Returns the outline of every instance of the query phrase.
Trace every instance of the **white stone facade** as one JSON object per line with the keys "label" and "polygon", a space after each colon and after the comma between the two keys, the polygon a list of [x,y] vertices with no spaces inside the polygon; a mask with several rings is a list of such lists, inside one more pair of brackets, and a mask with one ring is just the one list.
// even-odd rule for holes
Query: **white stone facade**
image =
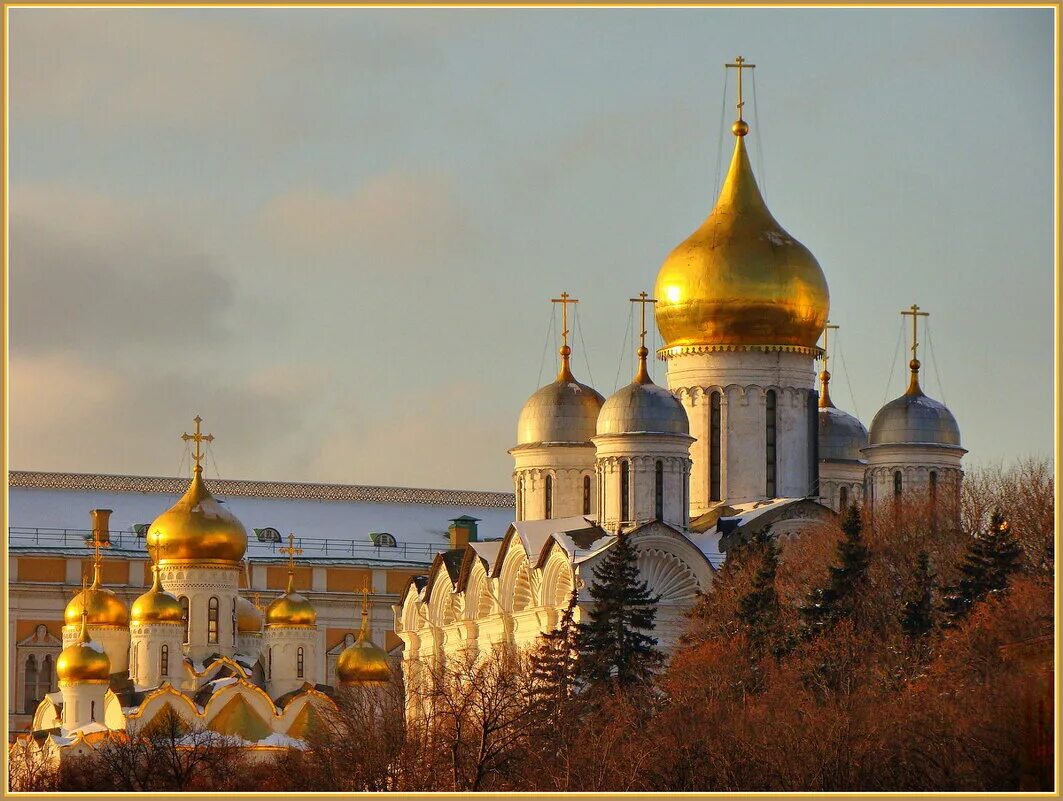
{"label": "white stone facade", "polygon": [[179,599],[188,599],[188,632],[185,653],[199,663],[214,653],[232,657],[237,651],[237,639],[235,605],[239,591],[240,567],[233,565],[194,565],[168,564],[164,562],[159,569],[160,581],[164,589]]}
{"label": "white stone facade", "polygon": [[853,503],[860,505],[864,504],[864,483],[866,464],[856,461],[829,460],[819,462],[819,501],[839,513]]}
{"label": "white stone facade", "polygon": [[516,500],[516,520],[537,520],[549,518],[562,518],[585,514],[595,514],[597,494],[595,467],[595,448],[589,443],[534,443],[515,447],[510,450],[515,462],[513,477]]}
{"label": "white stone facade", "polygon": [[139,687],[154,687],[166,680],[175,685],[192,689],[188,674],[183,665],[184,628],[181,623],[159,622],[140,624],[133,622],[130,627],[129,671],[131,680]]}
{"label": "white stone facade", "polygon": [[269,695],[274,699],[299,688],[305,683],[313,683],[313,677],[318,676],[318,631],[314,626],[274,625],[266,628],[262,638],[262,657],[265,662],[265,675]]}
{"label": "white stone facade", "polygon": [[[693,438],[677,435],[645,434],[613,434],[597,436],[594,440],[597,451],[596,467],[601,525],[607,530],[616,531],[622,527],[626,529],[658,519],[670,526],[685,530],[689,522],[688,491],[691,465],[689,451]],[[662,496],[658,505],[657,466],[660,462]],[[624,503],[624,489],[628,496]]]}
{"label": "white stone facade", "polygon": [[[693,518],[711,509],[721,501],[738,504],[778,497],[806,497],[812,488],[812,438],[818,436],[810,408],[816,397],[814,390],[815,371],[811,353],[785,351],[703,349],[668,356],[668,388],[680,399],[688,414],[691,435],[696,439],[691,451],[690,513]],[[713,394],[719,393],[719,493],[712,493],[711,466]],[[774,392],[775,424],[774,487],[770,487],[768,441],[768,392]]]}
{"label": "white stone facade", "polygon": [[887,509],[898,503],[931,503],[935,510],[936,518],[942,525],[959,526],[960,494],[963,476],[961,462],[966,450],[957,446],[928,444],[890,444],[870,446],[863,451],[868,460],[865,478],[865,499],[873,511]]}

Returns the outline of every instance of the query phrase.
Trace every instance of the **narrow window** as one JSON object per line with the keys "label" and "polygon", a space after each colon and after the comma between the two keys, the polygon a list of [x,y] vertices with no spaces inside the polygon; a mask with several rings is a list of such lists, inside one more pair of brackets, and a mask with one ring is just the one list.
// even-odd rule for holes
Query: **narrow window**
{"label": "narrow window", "polygon": [[42,662],[40,677],[40,682],[44,689],[44,694],[52,692],[52,659],[51,655],[46,655]]}
{"label": "narrow window", "polygon": [[710,411],[710,452],[709,456],[710,466],[710,501],[718,501],[722,499],[721,488],[721,393],[715,392],[711,393]]}
{"label": "narrow window", "polygon": [[272,647],[270,647],[268,651],[267,658],[267,679],[270,680],[272,679]]}
{"label": "narrow window", "polygon": [[929,487],[930,503],[931,527],[932,531],[936,531],[937,527],[937,502],[938,484],[936,471],[929,472]]}
{"label": "narrow window", "polygon": [[37,697],[37,681],[38,673],[36,656],[31,654],[27,659],[25,671],[25,684],[24,688],[25,698],[25,710],[26,714],[33,713],[39,699]]}
{"label": "narrow window", "polygon": [[189,637],[189,631],[190,627],[189,622],[189,599],[183,595],[179,600],[182,610],[182,621],[184,625],[184,641],[187,645],[190,642]]}
{"label": "narrow window", "polygon": [[547,476],[545,480],[545,518],[549,520],[552,516],[552,492],[553,484],[551,476]]}
{"label": "narrow window", "polygon": [[849,504],[848,488],[844,486],[840,487],[839,500],[839,511],[844,513],[847,509]]}
{"label": "narrow window", "polygon": [[168,675],[169,656],[168,645],[164,644],[161,647],[160,671],[161,677],[167,677]]}
{"label": "narrow window", "polygon": [[776,469],[776,409],[777,399],[775,390],[769,390],[766,394],[765,408],[766,412],[765,422],[766,444],[766,496],[773,499],[776,495],[777,474]]}
{"label": "narrow window", "polygon": [[96,708],[96,703],[94,700],[90,702],[90,720],[95,722],[96,718],[95,714]]}
{"label": "narrow window", "polygon": [[627,522],[629,515],[629,483],[628,462],[624,460],[619,461],[620,479],[620,497],[621,504],[620,517],[620,522]]}
{"label": "narrow window", "polygon": [[664,491],[663,482],[663,461],[657,460],[655,468],[655,519],[659,521],[663,520]]}
{"label": "narrow window", "polygon": [[895,471],[893,476],[894,486],[894,495],[895,501],[899,502],[902,494],[902,473],[899,471]]}
{"label": "narrow window", "polygon": [[518,480],[517,499],[517,520],[524,520],[523,508],[524,494],[524,479],[522,475]]}
{"label": "narrow window", "polygon": [[689,513],[688,496],[689,484],[689,467],[684,465],[682,475],[682,503],[683,525],[688,525],[689,519],[688,517]]}
{"label": "narrow window", "polygon": [[208,635],[207,639],[208,643],[218,643],[218,621],[219,603],[217,597],[211,597],[208,602]]}
{"label": "narrow window", "polygon": [[304,678],[304,647],[299,647],[297,651],[297,678]]}
{"label": "narrow window", "polygon": [[591,512],[591,479],[589,475],[584,477],[583,482],[583,514],[588,516]]}

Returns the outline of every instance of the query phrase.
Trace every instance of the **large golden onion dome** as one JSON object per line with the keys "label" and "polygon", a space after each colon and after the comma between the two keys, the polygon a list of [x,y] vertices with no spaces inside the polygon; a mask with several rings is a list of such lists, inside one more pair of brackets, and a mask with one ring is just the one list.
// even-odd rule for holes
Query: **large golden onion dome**
{"label": "large golden onion dome", "polygon": [[263,625],[263,615],[260,609],[247,599],[241,596],[237,596],[236,603],[237,625],[237,630],[239,634],[256,633],[261,633]]}
{"label": "large golden onion dome", "polygon": [[172,507],[157,518],[150,526],[147,538],[149,548],[159,547],[160,552],[159,565],[184,564],[238,564],[244,555],[247,547],[247,532],[241,522],[210,494],[202,478],[202,468],[197,462],[192,480],[186,492]]}
{"label": "large golden onion dome", "polygon": [[656,283],[656,320],[664,342],[661,354],[667,356],[691,348],[808,350],[813,353],[828,316],[829,295],[825,277],[814,255],[780,226],[768,209],[755,180],[744,143],[748,125],[740,119],[733,127],[736,143],[730,167],[714,209],[698,230],[672,251],[660,268]]}
{"label": "large golden onion dome", "polygon": [[344,686],[387,683],[392,679],[392,673],[387,654],[383,649],[373,643],[369,635],[368,612],[363,600],[362,622],[359,634],[355,642],[342,651],[337,660],[336,671],[339,682]]}
{"label": "large golden onion dome", "polygon": [[102,646],[90,638],[87,628],[87,615],[82,615],[81,631],[76,641],[61,651],[56,663],[56,676],[61,683],[85,682],[108,682],[110,675],[110,661]]}
{"label": "large golden onion dome", "polygon": [[177,597],[164,590],[161,585],[157,565],[152,565],[153,584],[149,591],[136,599],[133,604],[130,611],[130,618],[134,624],[172,623],[179,624],[183,622],[184,616],[184,611]]}
{"label": "large golden onion dome", "polygon": [[94,568],[94,577],[91,585],[77,594],[67,605],[64,612],[64,621],[66,625],[76,626],[82,622],[83,616],[87,618],[88,625],[97,626],[111,626],[126,627],[129,623],[129,612],[124,602],[112,591],[101,586],[101,564],[97,558]]}
{"label": "large golden onion dome", "polygon": [[288,583],[285,593],[271,602],[267,609],[265,617],[267,627],[281,626],[286,627],[296,626],[305,627],[314,627],[316,623],[316,612],[306,597],[294,591],[294,571],[289,570]]}

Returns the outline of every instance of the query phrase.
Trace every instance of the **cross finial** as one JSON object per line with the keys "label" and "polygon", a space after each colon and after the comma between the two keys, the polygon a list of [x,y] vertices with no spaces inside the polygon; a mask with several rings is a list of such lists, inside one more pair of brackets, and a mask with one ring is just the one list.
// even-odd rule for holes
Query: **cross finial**
{"label": "cross finial", "polygon": [[202,461],[204,457],[200,444],[204,442],[211,443],[215,437],[211,434],[201,435],[201,426],[202,418],[198,415],[194,418],[195,426],[195,434],[182,433],[181,439],[186,442],[191,441],[195,442],[195,449],[193,455],[195,463],[194,471],[197,473],[202,473]]}
{"label": "cross finial", "polygon": [[908,393],[913,394],[919,392],[918,373],[921,364],[918,359],[918,317],[929,317],[929,313],[921,310],[917,304],[913,304],[909,309],[901,311],[902,316],[911,316],[912,320],[912,342],[911,346],[912,358],[910,362],[911,378]]}
{"label": "cross finial", "polygon": [[370,591],[368,578],[363,579],[362,598],[361,621],[361,629],[359,635],[359,639],[367,639],[369,635],[369,627],[368,623],[369,615],[369,603]]}
{"label": "cross finial", "polygon": [[737,56],[734,63],[728,63],[724,67],[737,69],[738,74],[737,87],[737,107],[738,118],[732,129],[735,134],[739,136],[744,136],[748,131],[748,127],[743,118],[743,109],[744,105],[743,92],[743,73],[744,69],[754,69],[756,64],[747,64],[742,56]]}
{"label": "cross finial", "polygon": [[640,312],[640,345],[637,351],[639,359],[639,368],[636,376],[635,381],[641,383],[648,383],[650,380],[646,363],[646,358],[648,354],[648,350],[645,346],[645,338],[647,333],[646,322],[646,308],[648,304],[657,304],[657,300],[649,297],[645,291],[641,291],[639,297],[628,299],[633,303],[639,303],[641,307]]}
{"label": "cross finial", "polygon": [[831,375],[828,369],[829,358],[829,332],[832,330],[838,330],[840,326],[832,324],[828,320],[824,326],[823,339],[823,345],[821,357],[823,365],[823,369],[820,374],[821,388],[820,396],[818,404],[820,408],[832,408],[834,405],[831,400],[829,394],[829,382]]}
{"label": "cross finial", "polygon": [[294,573],[295,563],[295,556],[300,555],[304,552],[302,548],[297,548],[295,545],[295,536],[293,532],[288,535],[288,546],[279,548],[278,552],[288,555],[289,559],[289,571]]}
{"label": "cross finial", "polygon": [[563,323],[562,326],[562,346],[560,350],[560,354],[562,358],[562,362],[558,378],[561,380],[573,380],[569,365],[569,358],[571,353],[571,349],[568,344],[568,337],[569,333],[568,324],[568,316],[567,307],[571,304],[577,304],[579,300],[571,297],[567,292],[562,292],[559,298],[550,299],[552,303],[558,303],[562,304]]}

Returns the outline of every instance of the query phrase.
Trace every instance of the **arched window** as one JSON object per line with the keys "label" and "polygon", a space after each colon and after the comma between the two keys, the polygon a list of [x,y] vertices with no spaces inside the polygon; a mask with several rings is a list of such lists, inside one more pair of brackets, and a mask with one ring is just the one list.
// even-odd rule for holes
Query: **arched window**
{"label": "arched window", "polygon": [[620,501],[621,503],[620,516],[620,522],[627,522],[629,517],[629,498],[630,480],[627,460],[622,460],[619,462],[620,478]]}
{"label": "arched window", "polygon": [[28,714],[33,713],[39,700],[37,696],[37,683],[38,673],[36,655],[30,654],[26,662],[24,691],[25,695],[25,712]]}
{"label": "arched window", "polygon": [[663,478],[663,462],[657,459],[655,467],[655,519],[659,521],[663,520],[664,493]]}
{"label": "arched window", "polygon": [[300,646],[297,651],[297,678],[304,678],[304,648]]}
{"label": "arched window", "polygon": [[96,718],[95,714],[96,708],[96,704],[95,700],[90,702],[90,720],[95,722]]}
{"label": "arched window", "polygon": [[267,654],[267,679],[270,680],[272,679],[272,647],[269,647]]}
{"label": "arched window", "polygon": [[160,675],[163,677],[168,677],[169,655],[168,645],[164,644],[161,646],[160,663]]}
{"label": "arched window", "polygon": [[591,512],[591,479],[589,475],[584,477],[583,482],[583,514],[588,516]]}
{"label": "arched window", "polygon": [[184,641],[187,645],[189,642],[189,631],[190,627],[189,614],[189,599],[182,595],[179,600],[182,610],[182,621],[184,625]]}
{"label": "arched window", "polygon": [[517,520],[524,520],[523,506],[524,497],[524,477],[522,476],[518,478],[516,503],[517,501]]}
{"label": "arched window", "polygon": [[43,689],[42,698],[45,693],[53,692],[52,681],[53,683],[52,660],[52,655],[46,655],[42,661],[39,679],[39,684]]}
{"label": "arched window", "polygon": [[552,516],[552,496],[553,482],[551,476],[547,476],[545,480],[545,498],[544,515],[546,519],[550,519]]}
{"label": "arched window", "polygon": [[839,511],[844,513],[848,509],[849,503],[849,495],[847,486],[841,486],[839,493]]}
{"label": "arched window", "polygon": [[776,496],[777,473],[776,465],[777,396],[774,389],[766,392],[765,409],[766,461],[766,480],[765,491],[767,497],[772,498]]}
{"label": "arched window", "polygon": [[931,526],[932,530],[936,532],[938,515],[937,512],[938,482],[938,477],[936,471],[930,471],[929,476],[929,486]]}
{"label": "arched window", "polygon": [[710,435],[709,439],[710,485],[710,501],[717,501],[722,499],[721,488],[721,455],[722,451],[721,410],[721,392],[712,392],[710,403]]}
{"label": "arched window", "polygon": [[895,501],[899,502],[902,495],[902,486],[903,480],[901,471],[895,471],[893,476],[894,494]]}
{"label": "arched window", "polygon": [[208,602],[208,616],[207,639],[208,643],[218,643],[219,603],[217,597],[211,597]]}

